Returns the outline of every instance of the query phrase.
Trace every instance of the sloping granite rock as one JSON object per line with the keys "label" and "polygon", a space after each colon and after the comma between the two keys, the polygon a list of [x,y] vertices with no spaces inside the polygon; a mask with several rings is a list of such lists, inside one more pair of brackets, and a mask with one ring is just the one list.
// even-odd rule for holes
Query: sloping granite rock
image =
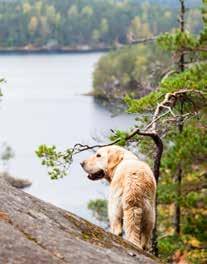
{"label": "sloping granite rock", "polygon": [[140,250],[118,237],[106,232],[102,229],[66,211],[44,202],[22,191],[12,187],[2,178],[0,178],[0,263],[5,264],[38,264],[40,263],[51,264],[55,263],[60,264],[97,264],[129,264],[127,263],[136,264],[154,264],[158,261],[148,254]]}

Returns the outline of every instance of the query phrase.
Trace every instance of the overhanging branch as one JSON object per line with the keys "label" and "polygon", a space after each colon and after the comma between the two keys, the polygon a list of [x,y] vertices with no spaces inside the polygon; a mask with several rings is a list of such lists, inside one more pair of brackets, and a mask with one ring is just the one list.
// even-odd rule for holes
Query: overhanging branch
{"label": "overhanging branch", "polygon": [[[158,103],[153,115],[152,120],[142,129],[136,128],[129,133],[125,135],[124,140],[126,142],[132,140],[136,135],[147,137],[151,137],[156,146],[156,151],[154,159],[154,175],[158,183],[158,181],[160,172],[159,172],[161,160],[163,149],[162,136],[160,131],[160,121],[165,117],[170,116],[164,120],[169,122],[167,123],[174,123],[178,124],[183,123],[193,117],[198,115],[198,111],[194,109],[194,112],[180,114],[175,114],[173,111],[177,103],[184,99],[189,101],[189,94],[197,94],[200,98],[205,99],[205,95],[202,91],[186,89],[182,89],[172,93],[167,93],[162,101]],[[47,166],[49,168],[49,173],[52,179],[56,179],[61,178],[65,176],[73,160],[73,156],[85,151],[103,147],[110,146],[117,144],[123,140],[123,137],[117,137],[114,141],[104,144],[89,145],[78,143],[72,147],[63,152],[57,152],[56,147],[48,147],[45,145],[40,146],[36,152],[38,156],[42,159],[42,164]]]}

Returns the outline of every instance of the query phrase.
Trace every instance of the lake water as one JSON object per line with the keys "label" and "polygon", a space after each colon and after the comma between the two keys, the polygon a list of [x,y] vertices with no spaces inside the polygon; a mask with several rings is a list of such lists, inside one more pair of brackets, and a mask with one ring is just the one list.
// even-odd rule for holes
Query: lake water
{"label": "lake water", "polygon": [[88,54],[36,55],[0,55],[0,78],[5,78],[7,83],[3,85],[3,97],[0,106],[0,138],[1,142],[5,141],[12,147],[15,153],[15,158],[10,162],[9,169],[10,173],[18,177],[27,178],[31,179],[33,184],[26,191],[37,197],[70,211],[91,221],[95,222],[87,208],[87,204],[90,199],[102,198],[106,198],[107,186],[100,182],[93,182],[89,181],[79,164],[80,160],[90,155],[90,152],[84,153],[76,157],[67,177],[57,181],[51,181],[45,168],[41,166],[40,161],[35,155],[35,151],[40,144],[54,144],[61,150],[71,146],[78,142],[91,143],[93,137],[102,137],[110,132],[110,128],[115,128],[126,129],[133,124],[133,117],[123,114],[115,117],[106,109],[94,102],[93,98],[82,94],[92,91],[92,74],[94,67],[102,53],[92,53]]}

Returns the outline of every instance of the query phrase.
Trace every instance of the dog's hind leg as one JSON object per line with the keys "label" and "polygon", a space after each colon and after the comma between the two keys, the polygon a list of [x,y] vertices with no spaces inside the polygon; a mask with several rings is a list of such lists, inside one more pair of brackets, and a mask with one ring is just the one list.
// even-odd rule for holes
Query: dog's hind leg
{"label": "dog's hind leg", "polygon": [[126,239],[137,246],[141,248],[142,248],[141,228],[142,216],[142,208],[136,207],[129,207],[125,209],[124,210],[124,228],[126,235]]}
{"label": "dog's hind leg", "polygon": [[147,250],[150,249],[151,245],[151,240],[152,233],[155,223],[155,210],[154,205],[151,204],[145,200],[145,205],[143,217],[142,230],[142,244],[143,248]]}
{"label": "dog's hind leg", "polygon": [[110,228],[112,233],[116,235],[121,236],[122,234],[123,216],[122,201],[121,196],[117,195],[114,195],[117,193],[111,192],[110,192],[108,204],[108,213],[110,224]]}

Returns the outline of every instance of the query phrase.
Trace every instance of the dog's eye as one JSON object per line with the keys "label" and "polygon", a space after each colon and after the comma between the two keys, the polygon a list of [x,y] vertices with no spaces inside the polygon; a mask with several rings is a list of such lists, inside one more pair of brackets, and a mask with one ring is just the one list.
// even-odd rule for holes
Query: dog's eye
{"label": "dog's eye", "polygon": [[97,154],[96,157],[98,157],[98,158],[102,156],[99,154]]}

